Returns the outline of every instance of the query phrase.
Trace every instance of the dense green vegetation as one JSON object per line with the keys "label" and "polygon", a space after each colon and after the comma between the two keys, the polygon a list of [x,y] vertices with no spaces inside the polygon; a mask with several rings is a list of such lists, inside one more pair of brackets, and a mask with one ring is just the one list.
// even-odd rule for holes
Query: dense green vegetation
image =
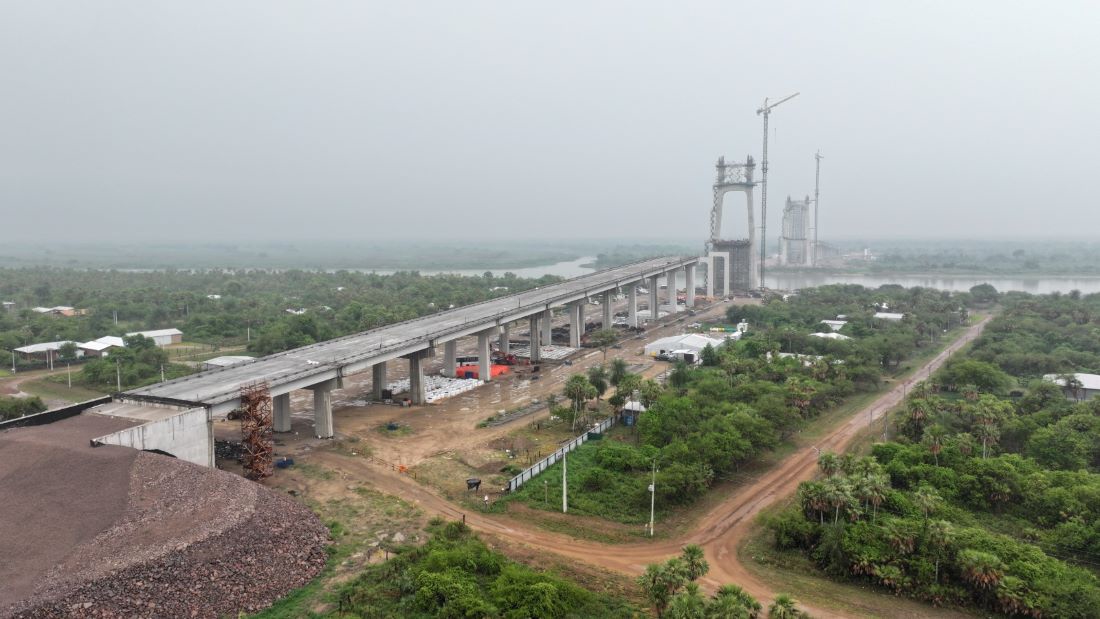
{"label": "dense green vegetation", "polygon": [[[0,299],[17,303],[18,311],[0,313],[0,348],[9,349],[31,343],[63,340],[86,341],[106,335],[121,335],[132,331],[176,327],[184,332],[186,340],[220,345],[245,344],[251,330],[251,350],[263,354],[289,348],[507,294],[551,282],[554,278],[520,279],[511,274],[464,277],[450,275],[422,276],[414,272],[380,275],[351,272],[181,271],[146,272],[92,271],[69,269],[30,268],[4,271],[0,289]],[[61,317],[33,313],[29,307],[58,305],[89,309],[88,316]],[[305,309],[304,315],[289,315],[286,309]]]}
{"label": "dense green vegetation", "polygon": [[38,396],[22,398],[4,396],[0,396],[0,421],[9,420],[27,415],[41,412],[46,410],[46,406],[42,400]]}
{"label": "dense green vegetation", "polygon": [[684,547],[681,556],[672,558],[661,564],[648,564],[645,573],[636,580],[659,617],[663,616],[678,619],[749,619],[759,616],[762,606],[757,600],[736,585],[724,585],[709,599],[703,596],[696,581],[710,571],[701,546],[689,545]]}
{"label": "dense green vegetation", "polygon": [[870,458],[822,456],[824,479],[801,485],[798,504],[770,522],[778,547],[802,549],[830,574],[872,582],[895,592],[943,604],[975,604],[1012,616],[1051,617],[1093,617],[1100,606],[1100,582],[1094,573],[1100,558],[1100,401],[1079,402],[1072,383],[1065,388],[1040,380],[1041,374],[1096,370],[1100,345],[1096,329],[1100,297],[1005,295],[1003,310],[964,356],[953,361],[911,395],[895,417],[896,440],[874,447]]}
{"label": "dense green vegetation", "polygon": [[[956,327],[966,318],[958,303],[970,297],[927,290],[906,290],[890,286],[872,291],[858,286],[831,286],[809,291],[785,301],[776,298],[762,306],[731,307],[729,321],[748,320],[751,329],[740,341],[703,353],[706,364],[696,369],[678,365],[669,375],[665,389],[647,387],[641,396],[649,411],[641,415],[635,432],[621,428],[602,441],[588,443],[570,455],[570,512],[639,524],[648,520],[650,495],[647,488],[656,463],[656,499],[661,513],[693,502],[706,493],[716,479],[736,475],[740,468],[785,440],[811,420],[857,394],[876,391],[883,374],[904,371],[904,360],[916,351],[933,346],[944,330]],[[825,327],[819,321],[839,314],[846,314],[849,321],[840,332],[852,335],[851,340],[829,340],[808,335]],[[550,509],[541,484],[531,482],[504,501],[521,500],[534,507]],[[565,396],[574,402],[573,410],[582,410],[582,401],[597,396],[583,387],[592,380],[576,377],[567,382]],[[873,313],[884,304],[908,317],[897,322],[871,318]],[[539,477],[548,485],[561,486],[561,466],[556,464]],[[618,378],[620,392],[629,393],[644,384],[628,374]]]}
{"label": "dense green vegetation", "polygon": [[388,617],[429,618],[493,617],[521,619],[531,618],[633,617],[636,613],[627,602],[604,594],[598,595],[554,574],[537,571],[509,560],[501,554],[490,549],[458,521],[434,526],[432,538],[422,546],[405,548],[387,562],[371,566],[341,589],[339,610],[330,615],[338,617]]}

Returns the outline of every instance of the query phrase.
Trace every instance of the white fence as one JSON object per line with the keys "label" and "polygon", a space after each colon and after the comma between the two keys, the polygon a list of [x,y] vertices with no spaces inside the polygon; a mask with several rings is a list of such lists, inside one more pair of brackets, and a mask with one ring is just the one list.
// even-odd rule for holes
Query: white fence
{"label": "white fence", "polygon": [[565,454],[572,451],[588,440],[590,433],[603,434],[614,424],[614,417],[612,416],[599,423],[592,429],[574,438],[551,454],[515,476],[508,482],[507,491],[513,492],[557,462]]}

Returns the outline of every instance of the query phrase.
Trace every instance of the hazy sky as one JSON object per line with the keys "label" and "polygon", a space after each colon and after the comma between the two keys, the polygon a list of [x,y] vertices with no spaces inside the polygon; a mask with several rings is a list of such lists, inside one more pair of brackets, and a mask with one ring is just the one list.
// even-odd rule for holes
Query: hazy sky
{"label": "hazy sky", "polygon": [[705,238],[716,156],[760,158],[762,130],[756,111],[764,98],[802,92],[772,115],[769,237],[775,241],[784,197],[813,193],[813,151],[822,150],[822,236],[1088,236],[1100,229],[1100,35],[1100,5],[1095,2],[516,2],[96,1],[7,1],[0,12],[0,239],[190,238],[196,239],[606,236]]}

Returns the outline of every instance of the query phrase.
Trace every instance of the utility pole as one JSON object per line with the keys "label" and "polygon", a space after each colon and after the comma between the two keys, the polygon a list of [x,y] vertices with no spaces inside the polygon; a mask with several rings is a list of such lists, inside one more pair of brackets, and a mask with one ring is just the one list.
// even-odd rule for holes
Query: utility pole
{"label": "utility pole", "polygon": [[121,393],[120,365],[116,357],[116,384],[117,392]]}
{"label": "utility pole", "polygon": [[15,374],[16,372],[16,354],[14,350],[12,350],[12,373]]}
{"label": "utility pole", "polygon": [[[563,450],[562,461],[563,466],[562,479],[562,509],[563,513],[567,513],[568,506],[567,503],[567,452]],[[539,337],[536,333],[534,337]]]}
{"label": "utility pole", "polygon": [[68,383],[68,387],[70,390],[72,386],[71,379],[71,368],[70,363],[66,362],[67,373]]}
{"label": "utility pole", "polygon": [[815,154],[815,186],[814,209],[814,226],[813,243],[812,266],[818,267],[818,246],[819,204],[819,193],[820,167],[823,157],[818,150]]}
{"label": "utility pole", "polygon": [[649,534],[652,538],[654,534],[655,512],[655,476],[657,471],[656,462],[654,458],[653,465],[652,482],[649,487],[649,490],[651,494],[651,510],[649,526]]}
{"label": "utility pole", "polygon": [[165,382],[165,375],[164,366],[162,363],[160,366],[161,380],[161,382]]}
{"label": "utility pole", "polygon": [[761,201],[761,228],[760,251],[760,284],[762,288],[766,286],[765,279],[765,267],[767,239],[766,234],[767,210],[766,211],[767,199],[768,161],[768,141],[769,119],[771,110],[781,104],[801,94],[797,92],[772,104],[765,98],[763,106],[757,110],[757,114],[763,116],[763,143],[762,166]]}
{"label": "utility pole", "polygon": [[114,310],[113,313],[113,321],[115,326],[117,326],[118,322],[117,314],[117,310]]}

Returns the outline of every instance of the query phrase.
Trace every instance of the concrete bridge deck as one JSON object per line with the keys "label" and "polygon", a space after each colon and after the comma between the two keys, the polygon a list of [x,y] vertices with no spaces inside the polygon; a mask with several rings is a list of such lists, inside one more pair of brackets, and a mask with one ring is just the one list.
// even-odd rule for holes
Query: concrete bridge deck
{"label": "concrete bridge deck", "polygon": [[[341,378],[374,367],[384,379],[384,362],[407,356],[420,373],[419,358],[434,354],[435,347],[476,333],[488,358],[487,333],[521,319],[530,319],[532,326],[551,309],[582,303],[590,296],[611,292],[622,286],[629,286],[633,309],[634,288],[631,284],[649,282],[651,305],[657,301],[656,279],[688,267],[689,299],[694,297],[694,268],[699,258],[667,257],[646,260],[597,272],[535,289],[275,354],[240,365],[207,371],[123,393],[120,399],[185,408],[203,406],[212,415],[222,415],[238,407],[240,386],[266,380],[273,398],[297,389],[314,388],[316,395],[340,386]],[[278,419],[282,398],[276,398],[276,415]],[[675,287],[670,287],[671,300],[675,306]]]}

